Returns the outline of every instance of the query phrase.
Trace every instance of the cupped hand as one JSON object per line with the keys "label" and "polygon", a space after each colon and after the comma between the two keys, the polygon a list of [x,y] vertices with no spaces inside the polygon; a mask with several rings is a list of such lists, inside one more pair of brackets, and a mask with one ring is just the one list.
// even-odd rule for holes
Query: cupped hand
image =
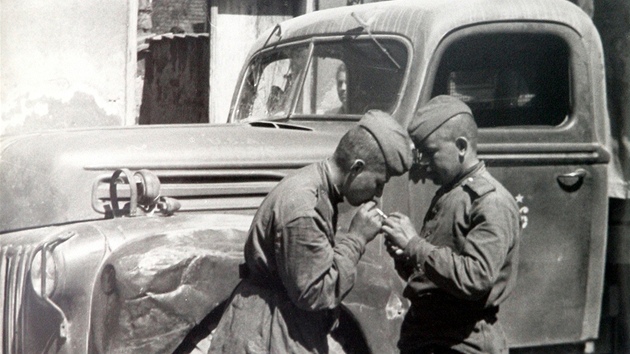
{"label": "cupped hand", "polygon": [[385,233],[385,237],[391,248],[395,254],[397,249],[404,250],[411,239],[418,235],[413,224],[407,216],[398,212],[394,212],[388,216],[388,218],[384,220],[381,229],[381,231]]}
{"label": "cupped hand", "polygon": [[394,245],[386,238],[385,237],[384,244],[389,255],[394,258],[397,258],[403,255],[403,250]]}
{"label": "cupped hand", "polygon": [[376,210],[376,203],[373,201],[369,201],[360,206],[357,211],[351,222],[349,230],[352,233],[360,235],[368,243],[374,239],[381,229],[383,219]]}

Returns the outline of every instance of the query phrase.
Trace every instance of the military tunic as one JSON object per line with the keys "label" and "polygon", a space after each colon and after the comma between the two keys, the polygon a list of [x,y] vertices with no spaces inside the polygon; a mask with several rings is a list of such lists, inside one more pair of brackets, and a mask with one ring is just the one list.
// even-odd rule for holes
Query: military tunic
{"label": "military tunic", "polygon": [[496,316],[500,305],[508,296],[515,286],[518,262],[520,229],[520,219],[517,205],[512,195],[486,171],[485,165],[481,162],[463,177],[450,186],[443,186],[437,192],[424,219],[424,225],[418,237],[412,238],[404,251],[404,257],[396,261],[397,271],[409,282],[403,293],[411,302],[411,307],[404,320],[399,345],[402,351],[423,352],[417,348],[445,347],[466,353],[494,353],[508,351],[505,337]]}
{"label": "military tunic", "polygon": [[270,193],[263,202],[253,220],[245,247],[245,273],[242,280],[235,290],[213,337],[210,353],[327,353],[327,335],[336,321],[335,310],[354,285],[356,266],[365,249],[365,242],[361,236],[352,234],[335,235],[338,203],[342,201],[342,197],[331,181],[328,167],[325,161],[304,168],[282,180]]}

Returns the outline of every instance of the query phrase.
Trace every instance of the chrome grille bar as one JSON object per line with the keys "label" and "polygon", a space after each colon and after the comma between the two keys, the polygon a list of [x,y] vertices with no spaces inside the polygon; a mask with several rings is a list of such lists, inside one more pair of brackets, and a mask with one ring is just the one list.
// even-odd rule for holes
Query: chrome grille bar
{"label": "chrome grille bar", "polygon": [[28,263],[31,257],[33,247],[17,246],[6,245],[2,247],[0,254],[0,301],[2,301],[0,308],[0,313],[2,317],[1,327],[2,331],[2,338],[0,344],[3,353],[21,353],[23,350],[23,335],[22,330],[24,325],[22,308],[24,289],[28,272]]}
{"label": "chrome grille bar", "polygon": [[16,301],[15,297],[16,289],[16,279],[15,279],[17,264],[17,258],[21,252],[21,247],[16,250],[16,254],[8,254],[7,263],[7,281],[6,286],[7,288],[5,301],[6,315],[4,319],[7,341],[7,348],[6,353],[14,353],[15,347],[15,321],[16,315],[15,311]]}
{"label": "chrome grille bar", "polygon": [[6,294],[7,280],[7,247],[2,247],[0,251],[0,317],[2,320],[0,323],[0,328],[1,332],[0,339],[0,348],[2,352],[8,352],[5,338],[6,334],[5,329],[6,327],[5,322],[7,317],[5,314],[5,303],[7,298]]}
{"label": "chrome grille bar", "polygon": [[16,301],[15,314],[16,312],[16,352],[22,353],[25,349],[25,343],[22,341],[26,340],[24,333],[24,328],[25,309],[23,308],[26,285],[28,272],[32,259],[34,246],[28,246],[24,248],[22,253],[19,258],[19,263],[17,275],[17,287],[15,295]]}

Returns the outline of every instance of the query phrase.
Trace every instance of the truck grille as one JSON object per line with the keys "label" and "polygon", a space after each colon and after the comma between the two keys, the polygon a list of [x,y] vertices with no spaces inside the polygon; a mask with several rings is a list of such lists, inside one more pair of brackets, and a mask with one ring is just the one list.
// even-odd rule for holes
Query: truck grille
{"label": "truck grille", "polygon": [[[255,211],[272,188],[285,176],[287,172],[277,171],[251,171],[247,170],[213,171],[165,171],[155,170],[154,172],[161,182],[161,195],[176,198],[181,204],[181,211]],[[103,214],[105,206],[111,203],[109,188],[110,179],[111,175],[102,175],[97,178],[93,187],[93,208]],[[123,184],[118,187],[119,201],[126,203],[129,199],[129,188]]]}
{"label": "truck grille", "polygon": [[20,353],[23,349],[23,337],[22,332],[24,321],[22,307],[25,285],[26,285],[29,263],[35,246],[23,246],[3,245],[0,251],[0,312],[2,335],[0,339],[0,348],[2,353]]}

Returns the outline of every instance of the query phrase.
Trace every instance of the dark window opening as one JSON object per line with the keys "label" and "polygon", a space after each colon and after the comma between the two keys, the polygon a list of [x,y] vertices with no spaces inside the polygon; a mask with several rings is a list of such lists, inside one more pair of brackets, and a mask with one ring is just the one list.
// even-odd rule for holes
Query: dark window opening
{"label": "dark window opening", "polygon": [[564,122],[570,113],[570,87],[569,50],[567,45],[561,38],[546,34],[485,34],[460,39],[449,46],[443,56],[435,81],[432,97],[442,94],[448,94],[459,98],[470,106],[479,127],[530,126],[557,126]]}

